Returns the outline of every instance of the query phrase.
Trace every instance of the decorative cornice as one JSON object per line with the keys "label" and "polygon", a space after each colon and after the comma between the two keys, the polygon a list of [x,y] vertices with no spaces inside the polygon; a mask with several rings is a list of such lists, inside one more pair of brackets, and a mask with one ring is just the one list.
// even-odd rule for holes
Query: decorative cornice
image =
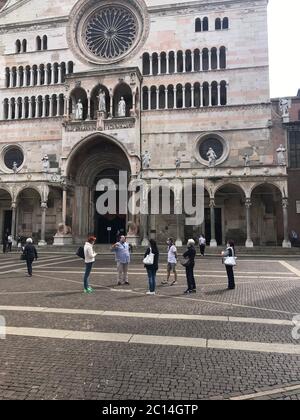
{"label": "decorative cornice", "polygon": [[[68,17],[59,17],[55,18],[41,19],[31,22],[21,22],[5,24],[0,26],[0,34],[12,33],[16,33],[20,31],[20,30],[24,30],[28,32],[33,32],[42,29],[51,29],[59,27],[65,26],[69,19]],[[0,18],[1,21],[1,15]]]}

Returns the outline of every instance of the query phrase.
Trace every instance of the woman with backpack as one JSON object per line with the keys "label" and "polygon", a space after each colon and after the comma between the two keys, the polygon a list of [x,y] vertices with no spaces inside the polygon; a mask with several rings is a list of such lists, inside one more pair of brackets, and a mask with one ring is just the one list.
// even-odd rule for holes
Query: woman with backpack
{"label": "woman with backpack", "polygon": [[229,241],[227,245],[227,249],[222,254],[224,263],[226,268],[228,279],[228,290],[233,290],[235,289],[235,285],[234,268],[236,266],[235,245],[233,241]]}
{"label": "woman with backpack", "polygon": [[144,258],[144,264],[147,271],[149,283],[149,290],[146,295],[155,295],[156,293],[156,275],[158,270],[159,256],[159,252],[156,241],[152,239],[150,241],[150,246],[145,253]]}

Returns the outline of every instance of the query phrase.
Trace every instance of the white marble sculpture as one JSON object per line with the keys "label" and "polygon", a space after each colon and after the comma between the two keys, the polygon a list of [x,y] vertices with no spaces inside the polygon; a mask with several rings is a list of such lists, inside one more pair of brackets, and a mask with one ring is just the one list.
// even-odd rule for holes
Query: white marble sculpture
{"label": "white marble sculpture", "polygon": [[142,159],[143,170],[144,169],[148,169],[150,166],[151,158],[151,154],[147,151],[143,154]]}
{"label": "white marble sculpture", "polygon": [[43,168],[43,172],[49,172],[50,166],[49,158],[48,155],[46,155],[42,158]]}
{"label": "white marble sculpture", "polygon": [[18,172],[18,166],[16,162],[13,162],[13,168],[12,169],[15,174]]}
{"label": "white marble sculpture", "polygon": [[250,165],[250,158],[248,154],[246,153],[243,158],[245,165],[245,167],[249,167]]}
{"label": "white marble sculpture", "polygon": [[216,165],[217,156],[213,149],[211,148],[209,148],[207,155],[209,163],[210,168],[211,167],[215,167]]}
{"label": "white marble sculpture", "polygon": [[179,158],[177,158],[175,162],[176,169],[180,169],[181,165],[181,159]]}
{"label": "white marble sculpture", "polygon": [[106,112],[106,95],[104,91],[100,90],[99,95],[97,97],[99,101],[98,110],[101,112]]}
{"label": "white marble sculpture", "polygon": [[83,105],[81,99],[79,99],[76,105],[75,114],[75,119],[78,120],[83,120]]}
{"label": "white marble sculpture", "polygon": [[285,117],[289,117],[289,110],[291,106],[291,101],[289,99],[283,98],[280,100],[279,106],[282,113],[282,117],[287,118]]}
{"label": "white marble sculpture", "polygon": [[126,103],[123,96],[122,98],[121,96],[121,99],[118,105],[118,117],[126,117]]}
{"label": "white marble sculpture", "polygon": [[286,166],[286,150],[283,146],[282,143],[279,148],[277,150],[277,155],[278,165],[282,166]]}

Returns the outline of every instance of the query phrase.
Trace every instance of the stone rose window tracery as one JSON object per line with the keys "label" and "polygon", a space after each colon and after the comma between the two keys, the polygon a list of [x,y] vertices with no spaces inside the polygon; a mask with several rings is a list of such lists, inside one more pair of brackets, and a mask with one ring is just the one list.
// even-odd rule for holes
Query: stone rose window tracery
{"label": "stone rose window tracery", "polygon": [[112,59],[120,57],[130,49],[136,40],[138,30],[137,29],[137,22],[134,15],[127,9],[121,6],[115,7],[110,7],[108,6],[96,12],[88,21],[85,32],[85,38],[88,49],[96,56],[105,59]]}

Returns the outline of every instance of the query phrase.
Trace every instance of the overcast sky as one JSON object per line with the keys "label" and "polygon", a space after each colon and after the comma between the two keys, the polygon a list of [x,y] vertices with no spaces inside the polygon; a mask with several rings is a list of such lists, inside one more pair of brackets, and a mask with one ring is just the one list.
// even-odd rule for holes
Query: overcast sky
{"label": "overcast sky", "polygon": [[299,23],[300,15],[300,0],[269,0],[269,33],[270,55],[271,98],[283,96],[295,96],[300,88],[300,27]]}

